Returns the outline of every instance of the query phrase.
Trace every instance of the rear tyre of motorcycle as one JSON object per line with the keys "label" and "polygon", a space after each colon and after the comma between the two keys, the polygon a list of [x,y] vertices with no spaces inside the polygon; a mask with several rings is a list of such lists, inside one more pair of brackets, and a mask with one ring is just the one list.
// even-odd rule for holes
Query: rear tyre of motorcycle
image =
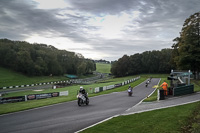
{"label": "rear tyre of motorcycle", "polygon": [[89,99],[86,99],[86,105],[89,105]]}
{"label": "rear tyre of motorcycle", "polygon": [[78,106],[81,106],[81,100],[82,99],[78,98]]}

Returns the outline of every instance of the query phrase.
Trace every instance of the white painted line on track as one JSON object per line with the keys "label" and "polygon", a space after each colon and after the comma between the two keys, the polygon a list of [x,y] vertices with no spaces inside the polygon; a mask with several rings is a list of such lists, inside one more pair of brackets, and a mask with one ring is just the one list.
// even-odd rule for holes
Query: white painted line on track
{"label": "white painted line on track", "polygon": [[[126,110],[125,112],[128,111],[142,103],[147,97],[146,97],[143,99],[138,103],[132,107]],[[152,95],[156,90],[157,89],[156,87],[152,93],[148,95],[148,97]],[[162,79],[160,79],[157,84],[158,85],[161,80]],[[143,83],[142,81],[141,85]]]}
{"label": "white painted line on track", "polygon": [[184,103],[183,103],[172,105],[162,107],[149,109],[145,110],[138,111],[125,114],[127,113],[124,114],[120,114],[123,115],[130,115],[138,113],[146,112],[160,109],[168,108],[178,106],[192,103],[197,102],[199,102],[200,100],[200,99],[192,101]]}
{"label": "white painted line on track", "polygon": [[[156,108],[150,109],[139,111],[134,112],[125,114],[121,114],[110,117],[99,122],[85,128],[75,132],[76,133],[78,133],[85,130],[95,126],[111,119],[115,117],[117,117],[123,115],[133,115],[133,114],[146,112],[155,110],[167,108],[178,106],[188,104],[196,102],[199,102],[200,100],[199,98],[198,100],[196,100],[184,103],[177,104],[173,105],[167,106]],[[140,104],[140,101],[139,103],[132,107],[132,108]],[[158,84],[160,82],[159,80]],[[142,99],[141,101],[143,101]]]}
{"label": "white painted line on track", "polygon": [[20,113],[26,112],[30,111],[44,108],[54,106],[63,104],[76,101],[78,100],[73,100],[75,101],[70,101],[66,102],[58,103],[50,105],[40,107],[29,109],[16,112],[13,112],[5,114],[0,115],[0,117],[3,116],[15,114]]}
{"label": "white painted line on track", "polygon": [[113,116],[108,118],[96,123],[92,125],[77,131],[74,133],[78,133],[90,128],[102,123],[111,119],[115,117],[118,117],[120,115],[115,115]]}
{"label": "white painted line on track", "polygon": [[[117,117],[121,115],[122,114],[117,114],[119,115],[115,115],[106,119],[103,120],[92,125],[87,127],[75,132],[76,133],[78,133],[90,128],[102,123],[111,119],[115,117]],[[145,99],[146,99],[146,97],[143,99],[138,103],[134,106],[130,108],[127,110],[125,111],[127,111],[134,107],[138,105]],[[145,81],[141,83],[134,87],[133,89],[138,86],[145,82]],[[149,96],[153,94],[153,93],[157,88],[149,95]],[[161,79],[158,81],[158,85],[159,83]],[[111,92],[110,94],[112,94]]]}
{"label": "white painted line on track", "polygon": [[[150,97],[157,89],[158,88],[157,86],[150,95],[147,96]],[[160,83],[161,79],[161,77],[157,84],[158,87],[158,85]]]}

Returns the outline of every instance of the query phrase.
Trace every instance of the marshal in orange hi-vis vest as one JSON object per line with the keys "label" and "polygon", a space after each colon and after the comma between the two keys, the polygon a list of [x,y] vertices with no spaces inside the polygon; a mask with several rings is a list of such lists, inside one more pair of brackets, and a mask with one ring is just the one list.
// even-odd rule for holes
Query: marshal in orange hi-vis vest
{"label": "marshal in orange hi-vis vest", "polygon": [[168,95],[167,91],[168,85],[165,81],[160,87],[162,87],[164,91],[164,95]]}

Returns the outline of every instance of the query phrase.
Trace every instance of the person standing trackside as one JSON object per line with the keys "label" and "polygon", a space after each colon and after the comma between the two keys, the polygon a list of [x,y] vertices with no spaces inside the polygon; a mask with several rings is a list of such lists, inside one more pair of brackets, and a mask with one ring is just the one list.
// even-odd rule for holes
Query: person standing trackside
{"label": "person standing trackside", "polygon": [[159,87],[162,87],[164,91],[164,95],[167,96],[168,94],[167,90],[168,92],[167,88],[168,90],[168,84],[164,81],[162,85]]}

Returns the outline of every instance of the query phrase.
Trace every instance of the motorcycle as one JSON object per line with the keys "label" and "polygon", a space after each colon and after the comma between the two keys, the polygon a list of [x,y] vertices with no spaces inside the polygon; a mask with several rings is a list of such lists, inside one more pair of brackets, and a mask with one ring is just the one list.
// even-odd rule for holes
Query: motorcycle
{"label": "motorcycle", "polygon": [[147,81],[145,86],[147,87],[150,82],[149,80]]}
{"label": "motorcycle", "polygon": [[130,89],[128,89],[128,96],[132,96],[132,88]]}
{"label": "motorcycle", "polygon": [[85,104],[88,105],[89,103],[89,98],[85,99],[87,98],[81,93],[80,92],[77,96],[78,100],[78,105],[80,106]]}
{"label": "motorcycle", "polygon": [[148,84],[147,82],[145,86],[146,86],[147,88]]}

